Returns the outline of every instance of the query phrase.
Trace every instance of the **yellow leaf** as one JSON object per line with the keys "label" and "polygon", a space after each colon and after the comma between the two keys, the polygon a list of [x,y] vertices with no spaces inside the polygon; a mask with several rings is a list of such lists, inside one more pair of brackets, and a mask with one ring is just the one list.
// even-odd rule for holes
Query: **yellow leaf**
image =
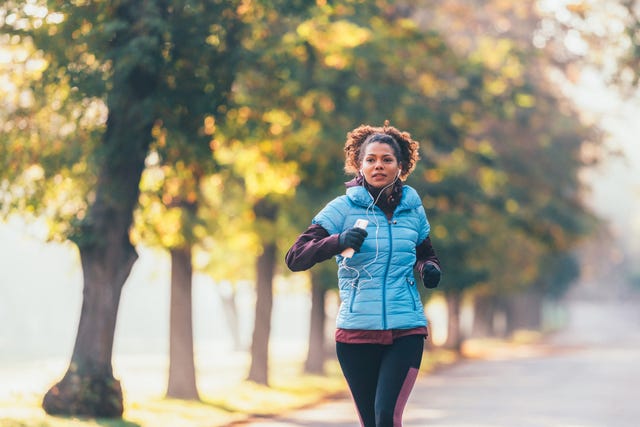
{"label": "yellow leaf", "polygon": [[515,100],[516,104],[522,108],[531,108],[535,106],[535,97],[529,94],[526,94],[518,93]]}

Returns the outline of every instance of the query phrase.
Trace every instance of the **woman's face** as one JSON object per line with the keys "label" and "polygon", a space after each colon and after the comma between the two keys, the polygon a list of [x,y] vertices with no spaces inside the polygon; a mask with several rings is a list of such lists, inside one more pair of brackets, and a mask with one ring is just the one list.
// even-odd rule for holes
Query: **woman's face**
{"label": "woman's face", "polygon": [[390,184],[399,177],[400,165],[391,146],[382,142],[374,142],[366,145],[361,167],[361,171],[367,183],[375,188],[382,188]]}

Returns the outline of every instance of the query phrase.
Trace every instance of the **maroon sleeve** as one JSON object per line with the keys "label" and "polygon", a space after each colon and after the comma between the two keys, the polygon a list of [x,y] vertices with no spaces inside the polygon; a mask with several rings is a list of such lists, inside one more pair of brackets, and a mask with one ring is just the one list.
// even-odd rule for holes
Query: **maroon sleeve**
{"label": "maroon sleeve", "polygon": [[441,270],[439,258],[437,256],[431,242],[430,237],[427,237],[422,243],[417,246],[416,251],[416,259],[417,257],[416,266],[417,270],[422,274],[424,266],[428,264],[432,264],[436,266],[438,270]]}
{"label": "maroon sleeve", "polygon": [[340,252],[339,239],[339,234],[329,235],[328,231],[321,226],[313,223],[308,229],[299,236],[287,253],[285,257],[285,262],[291,271],[303,271],[308,269],[317,263],[324,261],[336,255]]}

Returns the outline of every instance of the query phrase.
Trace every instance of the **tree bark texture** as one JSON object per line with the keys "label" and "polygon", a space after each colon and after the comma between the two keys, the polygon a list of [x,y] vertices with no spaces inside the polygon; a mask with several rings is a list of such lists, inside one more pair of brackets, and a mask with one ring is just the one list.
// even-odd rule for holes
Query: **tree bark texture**
{"label": "tree bark texture", "polygon": [[191,246],[171,250],[171,286],[170,309],[169,370],[168,383],[166,397],[189,400],[199,400],[199,394],[197,389],[195,369],[192,312],[192,259]]}
{"label": "tree bark texture", "polygon": [[[251,362],[247,380],[268,386],[269,347],[273,301],[273,277],[275,269],[277,249],[274,236],[262,235],[261,239],[263,243],[263,253],[258,257],[256,266],[257,288],[254,329],[251,346]],[[257,219],[273,225],[277,216],[277,206],[263,198],[254,208]]]}
{"label": "tree bark texture", "polygon": [[304,367],[306,373],[323,375],[324,373],[324,363],[326,358],[325,339],[325,323],[326,315],[325,304],[326,286],[323,275],[312,269],[311,272],[311,305],[310,316],[309,339],[308,352]]}
{"label": "tree bark texture", "polygon": [[507,335],[511,335],[518,330],[524,330],[537,331],[541,329],[542,325],[542,306],[543,300],[541,292],[536,287],[510,296],[506,300],[507,326]]}
{"label": "tree bark texture", "polygon": [[445,348],[460,352],[462,345],[462,338],[460,330],[460,316],[461,298],[462,296],[460,292],[447,292],[445,295],[447,303],[448,316],[447,337],[445,344]]}
{"label": "tree bark texture", "polygon": [[275,260],[276,248],[275,244],[265,245],[263,254],[259,256],[257,263],[257,290],[255,320],[251,349],[251,363],[248,378],[248,380],[264,385],[269,385],[268,376],[269,352],[269,347],[273,301],[273,275],[275,264]]}
{"label": "tree bark texture", "polygon": [[[113,376],[111,361],[117,315],[122,288],[138,256],[130,242],[129,231],[133,218],[133,211],[138,201],[140,179],[149,145],[152,139],[151,131],[156,113],[150,107],[154,89],[157,83],[161,60],[162,33],[149,22],[149,15],[159,15],[154,2],[124,2],[114,7],[114,18],[127,23],[112,41],[113,59],[113,85],[107,100],[109,112],[103,142],[96,157],[99,169],[94,201],[89,207],[87,215],[72,238],[79,248],[84,281],[83,300],[76,339],[69,367],[63,378],[48,390],[43,399],[42,407],[48,414],[102,417],[122,417],[123,399],[120,384]],[[132,49],[131,45],[141,37],[146,40],[145,49]]]}
{"label": "tree bark texture", "polygon": [[473,321],[471,335],[475,338],[482,338],[494,336],[494,327],[493,327],[495,311],[495,297],[491,295],[479,295],[474,298],[473,305],[474,306],[473,313]]}

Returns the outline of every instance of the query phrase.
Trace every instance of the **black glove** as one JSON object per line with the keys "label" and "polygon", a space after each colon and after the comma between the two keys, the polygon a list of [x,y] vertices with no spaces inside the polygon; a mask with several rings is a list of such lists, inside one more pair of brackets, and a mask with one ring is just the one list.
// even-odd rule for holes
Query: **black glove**
{"label": "black glove", "polygon": [[424,266],[422,272],[422,277],[423,283],[426,288],[432,289],[437,287],[440,281],[441,277],[441,272],[435,264],[429,263]]}
{"label": "black glove", "polygon": [[361,228],[353,227],[342,232],[339,236],[339,243],[341,251],[347,248],[353,248],[357,252],[358,252],[368,234],[366,230]]}

